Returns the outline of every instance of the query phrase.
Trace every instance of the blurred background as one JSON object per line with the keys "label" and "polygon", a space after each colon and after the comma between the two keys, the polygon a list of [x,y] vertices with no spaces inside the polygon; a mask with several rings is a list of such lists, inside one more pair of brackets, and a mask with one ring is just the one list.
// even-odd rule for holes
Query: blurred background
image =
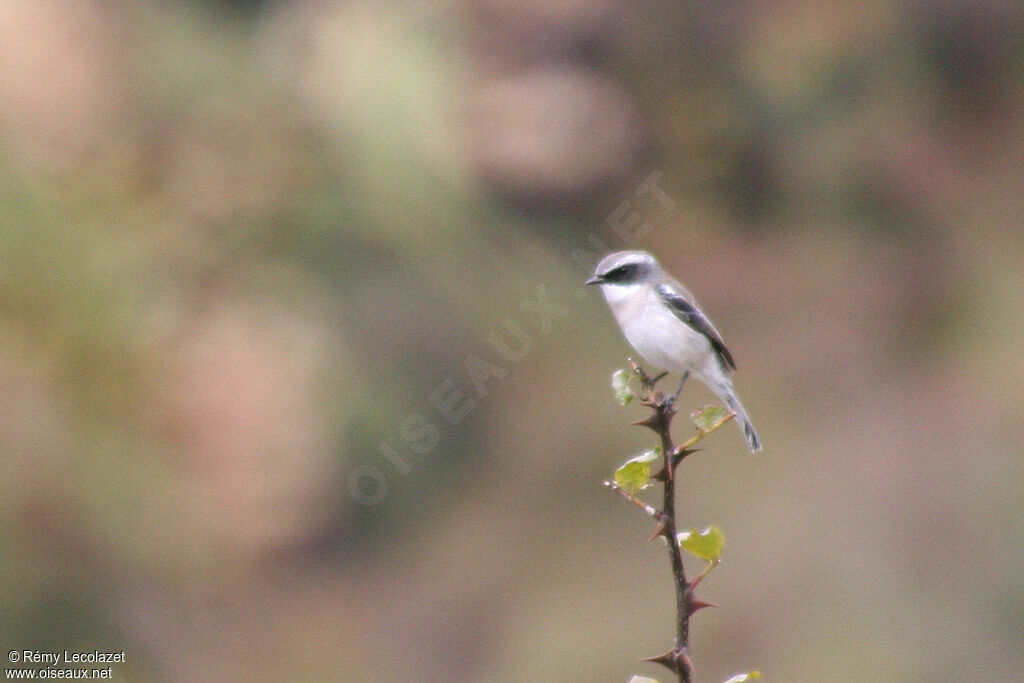
{"label": "blurred background", "polygon": [[[724,561],[701,587],[701,597],[722,605],[694,616],[692,650],[702,682],[757,668],[771,681],[1014,681],[1024,669],[1024,424],[1024,4],[999,0],[684,2],[620,0],[288,1],[7,0],[0,5],[0,643],[5,650],[124,650],[119,680],[627,681],[633,672],[668,680],[659,666],[638,661],[672,646],[674,610],[669,566],[648,519],[601,485],[624,459],[653,445],[652,434],[628,425],[645,411],[615,404],[608,379],[630,353],[597,291],[581,286],[601,253],[627,247],[648,249],[695,291],[739,363],[736,385],[765,442],[765,454],[752,457],[729,425],[681,468],[680,526],[720,525],[727,537]],[[681,398],[685,410],[713,400],[694,382]]]}

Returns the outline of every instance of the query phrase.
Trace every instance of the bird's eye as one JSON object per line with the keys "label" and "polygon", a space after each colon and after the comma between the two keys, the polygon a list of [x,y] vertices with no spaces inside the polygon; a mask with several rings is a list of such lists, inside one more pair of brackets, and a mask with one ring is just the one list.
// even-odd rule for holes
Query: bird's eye
{"label": "bird's eye", "polygon": [[604,279],[611,282],[621,282],[630,278],[634,273],[636,269],[635,265],[631,264],[627,264],[615,268],[605,274]]}

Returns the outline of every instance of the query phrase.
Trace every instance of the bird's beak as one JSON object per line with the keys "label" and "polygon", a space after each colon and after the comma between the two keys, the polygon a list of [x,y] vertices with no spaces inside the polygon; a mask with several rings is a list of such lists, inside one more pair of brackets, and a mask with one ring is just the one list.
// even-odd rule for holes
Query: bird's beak
{"label": "bird's beak", "polygon": [[594,276],[585,281],[585,285],[591,285],[600,284],[603,282],[602,278],[598,276]]}

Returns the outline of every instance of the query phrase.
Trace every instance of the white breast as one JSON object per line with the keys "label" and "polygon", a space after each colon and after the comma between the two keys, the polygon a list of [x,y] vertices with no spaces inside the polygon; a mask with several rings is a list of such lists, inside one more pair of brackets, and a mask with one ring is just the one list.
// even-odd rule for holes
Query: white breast
{"label": "white breast", "polygon": [[689,371],[699,374],[709,361],[713,363],[711,343],[705,336],[684,323],[665,305],[651,288],[643,285],[602,285],[602,291],[626,338],[646,363],[660,369],[678,373]]}

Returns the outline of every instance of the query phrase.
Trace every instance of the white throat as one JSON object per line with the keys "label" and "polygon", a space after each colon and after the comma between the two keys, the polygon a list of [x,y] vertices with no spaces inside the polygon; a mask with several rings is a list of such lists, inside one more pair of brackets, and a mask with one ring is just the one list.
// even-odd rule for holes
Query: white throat
{"label": "white throat", "polygon": [[629,300],[635,300],[641,293],[643,285],[639,284],[603,284],[600,286],[605,299],[614,311],[617,306]]}

